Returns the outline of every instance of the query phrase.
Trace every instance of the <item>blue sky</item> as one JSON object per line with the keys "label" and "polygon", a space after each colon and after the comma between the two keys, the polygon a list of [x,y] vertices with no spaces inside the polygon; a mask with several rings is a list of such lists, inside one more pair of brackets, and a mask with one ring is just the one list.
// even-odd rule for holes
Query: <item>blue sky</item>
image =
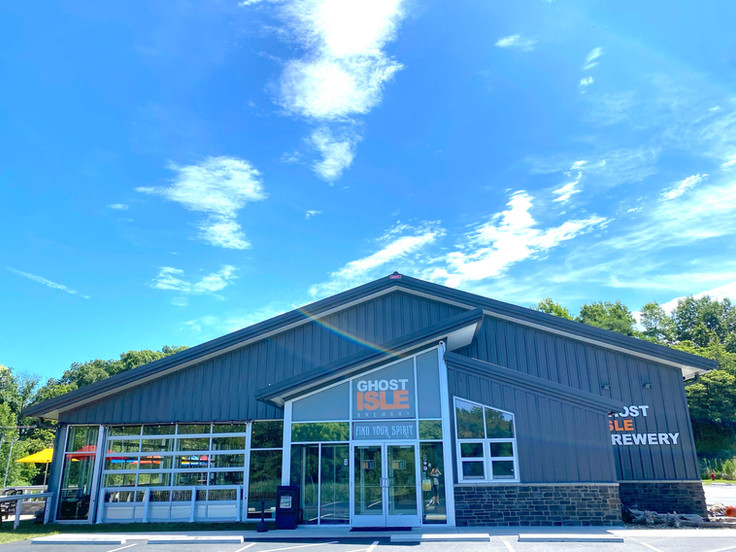
{"label": "blue sky", "polygon": [[4,217],[0,242],[0,363],[47,377],[60,375],[72,362],[115,357],[127,350],[178,344],[192,345],[396,271],[525,306],[549,296],[576,312],[586,301],[622,299],[633,311],[652,299],[663,304],[693,293],[736,298],[736,47],[734,2],[555,2],[348,0],[74,2],[0,4],[1,70],[0,107],[0,200]]}

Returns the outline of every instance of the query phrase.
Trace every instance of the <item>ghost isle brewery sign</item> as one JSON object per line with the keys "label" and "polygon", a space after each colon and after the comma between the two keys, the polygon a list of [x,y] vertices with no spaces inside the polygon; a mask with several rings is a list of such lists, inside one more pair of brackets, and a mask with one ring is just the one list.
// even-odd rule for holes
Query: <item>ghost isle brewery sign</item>
{"label": "ghost isle brewery sign", "polygon": [[415,405],[413,363],[408,360],[353,380],[353,419],[381,419],[414,418],[416,413]]}

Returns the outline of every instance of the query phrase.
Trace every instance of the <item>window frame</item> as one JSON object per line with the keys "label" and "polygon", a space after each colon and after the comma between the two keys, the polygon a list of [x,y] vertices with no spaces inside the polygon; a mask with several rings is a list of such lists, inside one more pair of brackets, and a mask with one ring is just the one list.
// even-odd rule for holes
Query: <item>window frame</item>
{"label": "window frame", "polygon": [[[518,462],[517,433],[515,423],[515,415],[510,412],[456,396],[453,401],[453,408],[456,456],[458,483],[482,483],[497,484],[520,483],[520,476]],[[478,437],[468,438],[459,438],[457,409],[459,401],[482,409],[483,431],[483,438]],[[510,416],[513,437],[507,438],[488,438],[486,410],[492,410]],[[514,478],[493,477],[493,464],[500,461],[513,461]],[[499,457],[490,455],[492,443],[511,443],[513,456]],[[465,477],[463,468],[465,463],[477,463],[482,462],[484,472],[482,477]],[[462,453],[462,444],[478,444],[482,444],[482,457],[465,457]]]}

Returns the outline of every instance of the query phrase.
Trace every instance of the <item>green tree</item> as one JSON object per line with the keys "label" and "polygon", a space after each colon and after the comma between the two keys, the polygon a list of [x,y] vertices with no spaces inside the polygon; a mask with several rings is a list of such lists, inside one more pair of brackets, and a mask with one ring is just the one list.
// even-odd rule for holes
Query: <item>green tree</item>
{"label": "green tree", "polygon": [[582,305],[576,321],[626,335],[631,336],[635,335],[635,330],[634,328],[635,320],[632,314],[626,306],[619,300],[614,303],[606,301],[606,302],[599,301]]}
{"label": "green tree", "polygon": [[670,344],[674,342],[675,334],[675,326],[672,320],[658,303],[651,302],[644,305],[640,311],[640,324],[643,329],[642,333],[642,337],[651,341],[666,344]]}
{"label": "green tree", "polygon": [[564,307],[550,298],[545,298],[538,303],[531,306],[532,309],[566,319],[570,320],[574,320],[567,308]]}
{"label": "green tree", "polygon": [[697,299],[690,297],[680,300],[671,317],[675,330],[675,338],[677,342],[690,341],[700,347],[706,347],[716,336],[727,352],[736,353],[736,310],[727,298],[722,301],[714,300],[707,296]]}

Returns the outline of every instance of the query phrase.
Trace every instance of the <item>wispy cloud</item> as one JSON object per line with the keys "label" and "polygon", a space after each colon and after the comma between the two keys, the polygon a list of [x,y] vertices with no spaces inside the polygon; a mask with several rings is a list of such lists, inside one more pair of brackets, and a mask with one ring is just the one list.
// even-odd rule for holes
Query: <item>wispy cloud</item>
{"label": "wispy cloud", "polygon": [[400,268],[399,264],[406,262],[410,257],[415,256],[423,249],[434,243],[446,233],[436,222],[426,222],[418,226],[413,226],[405,224],[397,224],[378,239],[377,244],[381,247],[375,253],[349,262],[335,272],[331,273],[328,281],[311,287],[309,291],[312,297],[329,295],[365,282],[379,275],[379,271],[385,272]]}
{"label": "wispy cloud", "polygon": [[[173,267],[159,267],[159,273],[149,284],[153,289],[173,291],[186,295],[212,295],[221,298],[217,293],[236,281],[236,267],[229,265],[224,265],[220,270],[203,276],[197,280],[187,280],[183,278],[184,270]],[[172,299],[172,304],[185,307],[188,303],[187,297],[178,296]]]}
{"label": "wispy cloud", "polygon": [[726,169],[732,167],[736,164],[736,154],[730,156],[719,166],[723,169]]}
{"label": "wispy cloud", "polygon": [[290,305],[283,303],[273,303],[260,308],[256,309],[245,314],[238,312],[222,315],[205,315],[182,323],[185,328],[201,335],[205,338],[214,337],[246,327],[294,309],[297,305]]}
{"label": "wispy cloud", "polygon": [[569,170],[564,174],[569,178],[574,178],[574,180],[565,184],[559,188],[555,189],[552,193],[558,196],[554,201],[557,202],[566,203],[573,195],[581,192],[579,185],[583,175],[583,168],[586,163],[585,159],[573,163]]}
{"label": "wispy cloud", "polygon": [[602,47],[596,47],[589,52],[585,59],[583,70],[589,70],[597,66],[598,64],[597,60],[604,54]]}
{"label": "wispy cloud", "polygon": [[353,133],[348,133],[336,139],[328,127],[321,127],[312,133],[310,141],[316,150],[320,152],[322,156],[322,160],[317,162],[313,165],[313,170],[321,177],[332,184],[341,176],[344,170],[350,166],[355,155],[355,147],[359,138]]}
{"label": "wispy cloud", "polygon": [[[728,283],[709,290],[699,292],[689,295],[697,299],[707,296],[714,300],[722,301],[724,299],[736,300],[736,280]],[[670,313],[677,307],[678,302],[686,298],[688,296],[682,296],[673,299],[660,305],[666,312]]]}
{"label": "wispy cloud", "polygon": [[[339,178],[352,161],[358,141],[359,117],[368,113],[381,101],[385,86],[403,66],[386,52],[386,46],[395,39],[399,25],[403,17],[402,0],[293,0],[280,3],[275,12],[285,22],[286,36],[303,48],[303,56],[286,61],[279,82],[277,102],[289,114],[303,117],[320,127],[310,135],[309,143],[324,159],[312,166],[319,176],[331,182]],[[251,0],[240,4],[247,5],[255,2]]]}
{"label": "wispy cloud", "polygon": [[709,176],[706,174],[695,174],[697,175],[692,175],[686,178],[667,189],[662,192],[662,198],[666,200],[674,199],[685,193],[686,191],[700,183]]}
{"label": "wispy cloud", "polygon": [[306,220],[308,220],[313,217],[322,214],[322,210],[309,210],[305,211],[305,216]]}
{"label": "wispy cloud", "polygon": [[238,212],[248,203],[265,199],[267,195],[264,191],[259,172],[244,160],[231,157],[209,157],[202,164],[182,166],[171,163],[168,167],[177,174],[169,187],[140,187],[135,189],[140,192],[160,196],[183,205],[186,209],[206,214],[206,218],[196,223],[200,230],[198,238],[214,246],[232,249],[245,249],[251,246],[237,221]]}
{"label": "wispy cloud", "polygon": [[71,295],[75,295],[88,300],[90,297],[79,293],[79,292],[62,284],[57,283],[40,276],[29,273],[10,267],[6,267],[8,271],[22,277],[33,281],[50,288],[53,289],[59,290]]}
{"label": "wispy cloud", "polygon": [[579,81],[579,85],[582,87],[587,87],[593,84],[594,82],[594,78],[590,76],[588,76],[583,78]]}
{"label": "wispy cloud", "polygon": [[505,211],[492,215],[486,222],[476,225],[458,241],[457,249],[447,254],[445,266],[433,269],[428,273],[433,280],[443,282],[452,287],[460,286],[464,283],[498,277],[515,264],[527,259],[539,256],[567,241],[593,229],[602,227],[607,221],[604,217],[594,216],[583,219],[571,219],[557,226],[542,228],[530,213],[534,198],[522,190],[512,195]]}
{"label": "wispy cloud", "polygon": [[537,40],[526,38],[519,34],[515,34],[500,39],[495,43],[495,47],[516,49],[525,52],[534,50]]}
{"label": "wispy cloud", "polygon": [[129,205],[120,203],[113,203],[115,204],[110,204],[106,207],[114,210],[127,210],[129,209]]}

